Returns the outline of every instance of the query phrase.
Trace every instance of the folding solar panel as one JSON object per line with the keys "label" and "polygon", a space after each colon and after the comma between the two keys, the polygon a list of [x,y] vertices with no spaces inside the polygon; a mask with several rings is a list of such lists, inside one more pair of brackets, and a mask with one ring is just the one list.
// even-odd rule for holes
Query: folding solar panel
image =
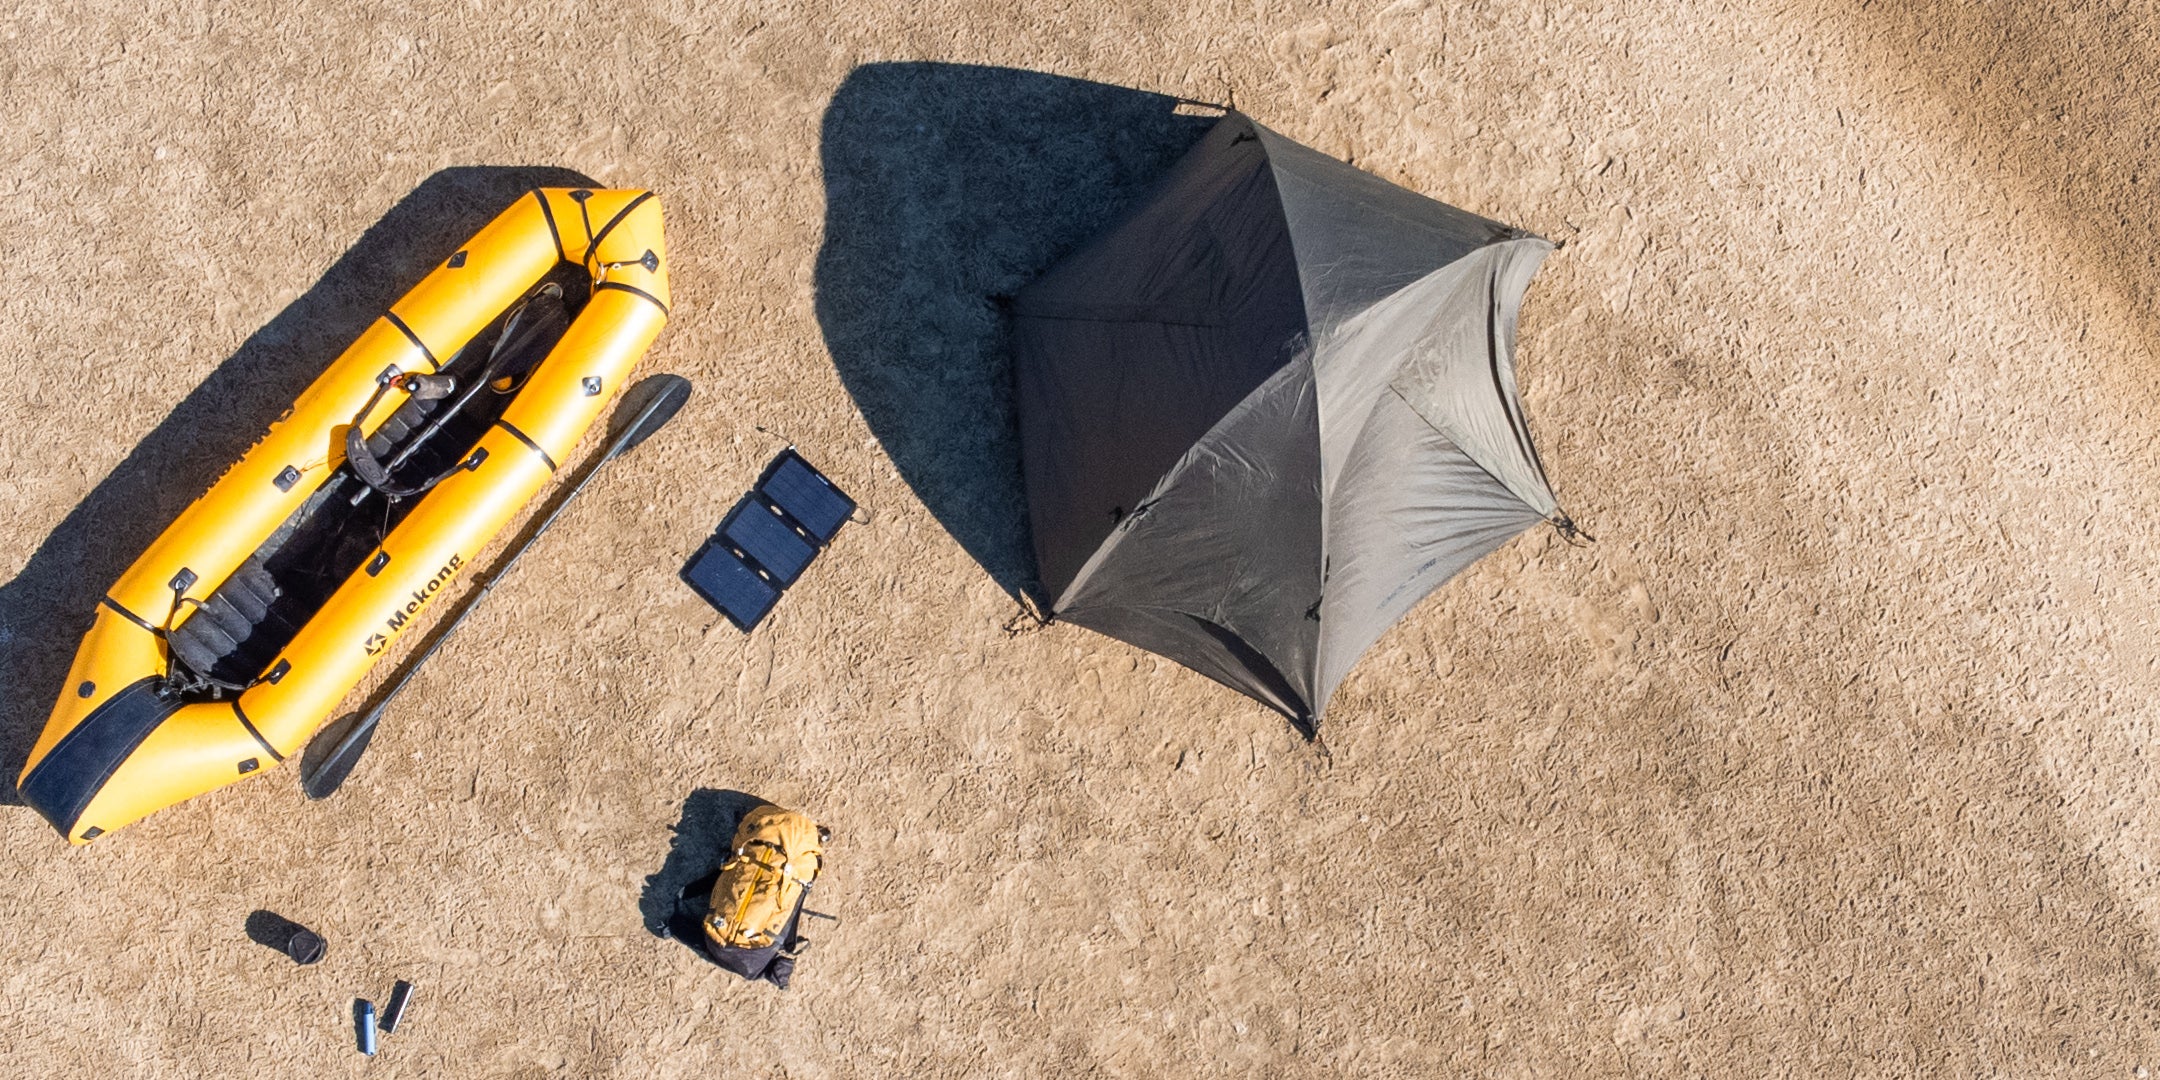
{"label": "folding solar panel", "polygon": [[681,579],[739,629],[748,633],[771,611],[786,588],[793,584],[854,512],[857,505],[791,447],[776,457],[681,571]]}

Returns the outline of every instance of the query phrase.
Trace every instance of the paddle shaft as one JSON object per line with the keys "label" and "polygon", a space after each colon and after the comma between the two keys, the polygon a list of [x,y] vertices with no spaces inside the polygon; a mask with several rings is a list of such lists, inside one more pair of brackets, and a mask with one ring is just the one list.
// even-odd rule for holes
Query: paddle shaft
{"label": "paddle shaft", "polygon": [[[527,549],[545,533],[579,493],[603,467],[652,432],[641,416],[616,437],[604,453],[571,485],[537,527],[485,576],[456,614],[418,656],[408,662],[384,695],[340,740],[336,747],[321,760],[314,772],[302,777],[303,787],[312,787],[311,781],[333,769],[365,742],[391,703],[465,619],[517,563]],[[326,797],[330,791],[310,791],[310,798]],[[330,790],[343,782],[341,776]]]}
{"label": "paddle shaft", "polygon": [[466,617],[486,598],[494,587],[516,564],[529,547],[543,535],[585,485],[615,454],[611,452],[589,468],[557,503],[538,528],[501,563],[490,571],[485,580],[474,588],[471,596],[421,653],[406,665],[383,698],[363,720],[361,728],[372,727],[396,696],[455,631]]}

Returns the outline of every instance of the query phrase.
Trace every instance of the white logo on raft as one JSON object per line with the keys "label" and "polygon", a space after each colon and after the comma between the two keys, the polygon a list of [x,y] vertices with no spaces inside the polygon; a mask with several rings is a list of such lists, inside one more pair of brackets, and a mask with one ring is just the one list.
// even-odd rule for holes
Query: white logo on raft
{"label": "white logo on raft", "polygon": [[364,650],[369,655],[377,655],[386,648],[391,637],[401,630],[440,590],[462,565],[462,555],[454,554],[423,586],[411,592],[409,601],[390,615],[386,621],[386,632],[378,632],[370,635],[364,644]]}

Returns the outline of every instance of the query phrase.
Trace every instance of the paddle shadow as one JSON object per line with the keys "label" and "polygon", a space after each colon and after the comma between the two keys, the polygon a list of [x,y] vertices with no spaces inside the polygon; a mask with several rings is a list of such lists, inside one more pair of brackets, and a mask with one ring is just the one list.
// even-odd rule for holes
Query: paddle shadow
{"label": "paddle shadow", "polygon": [[909,61],[863,65],[845,79],[823,118],[821,157],[827,192],[825,239],[815,264],[816,313],[840,378],[900,474],[946,530],[1008,593],[1037,592],[1021,476],[1006,325],[995,300],[1018,290],[1140,198],[1217,118],[1177,114],[1177,98],[1025,70]]}
{"label": "paddle shadow", "polygon": [[104,592],[191,501],[200,496],[334,358],[397,299],[494,216],[534,186],[594,186],[590,179],[568,170],[546,167],[463,166],[436,171],[395,205],[351,246],[315,284],[249,337],[159,423],[51,532],[17,575],[0,588],[0,729],[0,803],[20,805],[15,783]]}
{"label": "paddle shadow", "polygon": [[703,956],[701,923],[705,901],[720,870],[731,854],[734,833],[744,815],[767,801],[741,791],[698,788],[685,799],[669,852],[660,868],[645,880],[639,904],[646,929],[656,937],[676,939]]}

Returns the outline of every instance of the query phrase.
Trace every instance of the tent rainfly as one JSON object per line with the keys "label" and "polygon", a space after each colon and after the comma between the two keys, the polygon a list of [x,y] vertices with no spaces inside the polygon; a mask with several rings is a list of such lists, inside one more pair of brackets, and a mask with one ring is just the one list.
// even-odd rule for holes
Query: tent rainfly
{"label": "tent rainfly", "polygon": [[1016,295],[1011,305],[1023,471],[1041,588],[1051,615],[1170,658],[1280,711],[1309,736],[1356,659],[1426,594],[1519,532],[1546,519],[1570,535],[1525,426],[1512,360],[1521,295],[1552,246],[1543,239],[1415,194],[1289,140],[1233,111],[1213,127],[1139,205]]}

